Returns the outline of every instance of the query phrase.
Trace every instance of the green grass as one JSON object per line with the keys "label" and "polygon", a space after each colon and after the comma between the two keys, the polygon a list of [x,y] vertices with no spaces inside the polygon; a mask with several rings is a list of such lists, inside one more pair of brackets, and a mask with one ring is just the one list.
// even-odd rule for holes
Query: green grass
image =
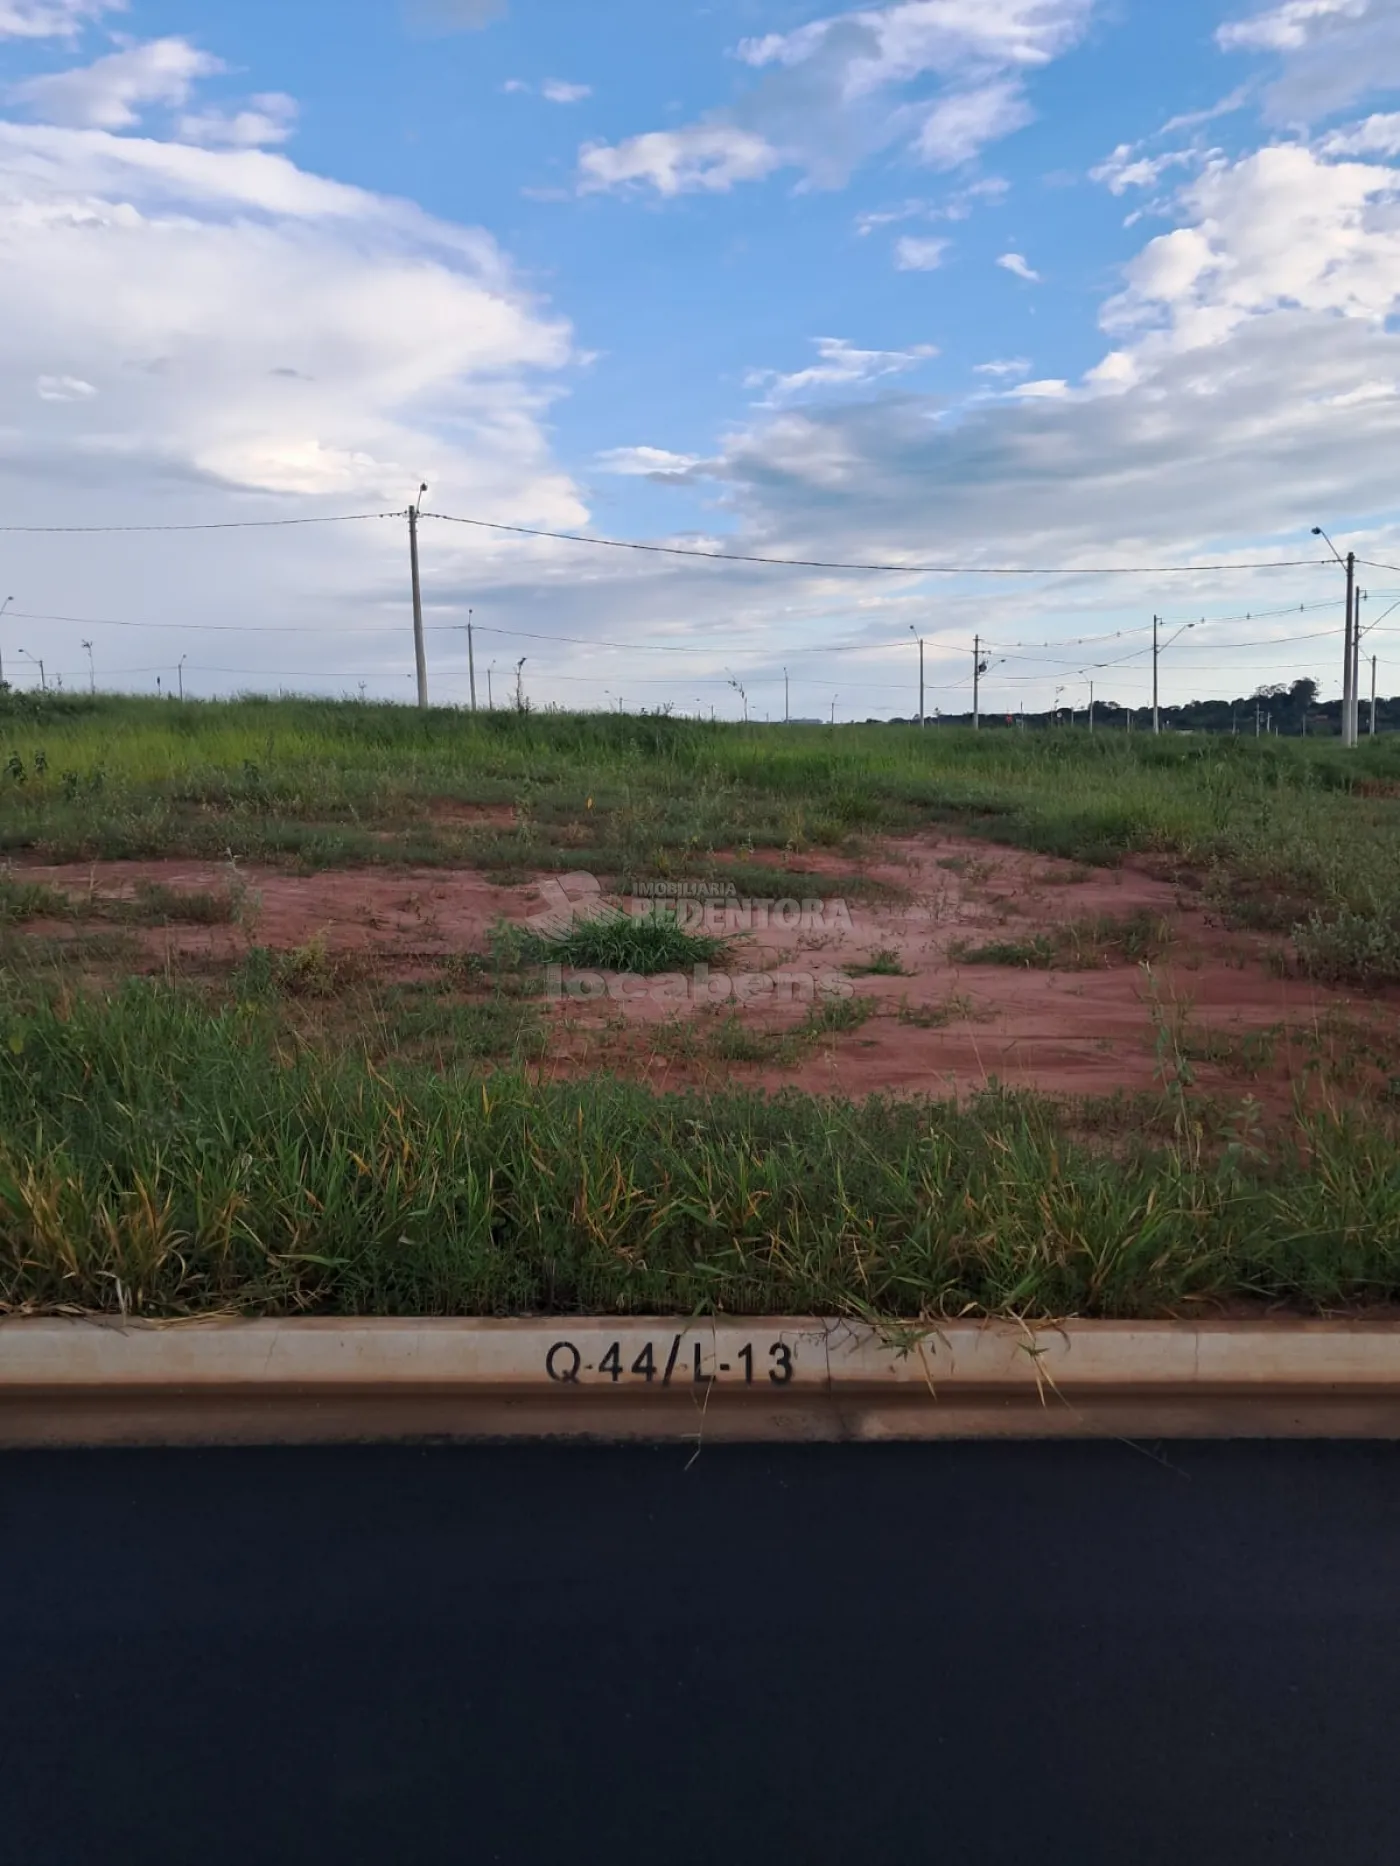
{"label": "green grass", "polygon": [[646,976],[683,970],[699,964],[715,964],[727,954],[728,944],[723,937],[689,932],[672,920],[637,919],[624,914],[607,914],[579,921],[555,934],[531,934],[521,942],[523,956],[538,962],[637,974]]}
{"label": "green grass", "polygon": [[850,977],[874,976],[908,976],[896,947],[877,948],[866,962],[846,965],[843,969]]}
{"label": "green grass", "polygon": [[1194,1312],[1244,1300],[1313,1312],[1400,1299],[1400,1125],[1382,1112],[1316,1111],[1265,1135],[1246,1117],[1213,1129],[1168,1097],[1152,1119],[1100,1120],[1108,1139],[1095,1145],[1074,1109],[994,1091],[970,1103],[826,1101],[798,1095],[659,1096],[608,1077],[572,1084],[373,1055],[360,1042],[306,1042],[276,1004],[249,999],[216,1007],[190,989],[140,982],[109,996],[64,994],[45,1004],[6,988],[0,1020],[0,1308],[174,1317],[195,1312],[385,1314],[832,1312],[886,1316],[1143,1316]]}
{"label": "green grass", "polygon": [[[940,825],[1084,864],[1146,854],[1199,881],[1226,916],[1286,933],[1308,927],[1299,960],[1324,976],[1367,985],[1400,981],[1400,734],[1344,752],[1335,741],[1096,733],[736,726],[650,716],[429,712],[385,705],[258,699],[211,703],[0,695],[0,851],[59,859],[175,855],[291,860],[310,868],[350,862],[474,862],[505,878],[582,867],[615,877],[741,874],[754,891],[768,892],[780,874],[754,859],[759,852],[852,851],[869,835]],[[453,820],[441,805],[511,803],[516,814],[509,829]]]}
{"label": "green grass", "polygon": [[1088,970],[1115,963],[1146,963],[1161,956],[1173,942],[1169,923],[1145,909],[1126,916],[1091,916],[1060,924],[1024,938],[975,944],[962,940],[951,942],[948,956],[958,963],[1046,969]]}

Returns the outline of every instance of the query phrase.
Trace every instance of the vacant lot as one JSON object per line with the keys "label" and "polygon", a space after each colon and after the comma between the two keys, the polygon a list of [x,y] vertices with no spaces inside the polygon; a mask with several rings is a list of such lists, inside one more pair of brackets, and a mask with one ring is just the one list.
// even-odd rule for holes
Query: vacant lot
{"label": "vacant lot", "polygon": [[459,714],[291,701],[209,705],[0,699],[0,1308],[189,1314],[212,1309],[507,1313],[543,1309],[824,1309],[924,1319],[964,1312],[1132,1314],[1263,1303],[1319,1308],[1395,1301],[1400,1284],[1400,749],[1189,737],[717,726],[655,718]]}

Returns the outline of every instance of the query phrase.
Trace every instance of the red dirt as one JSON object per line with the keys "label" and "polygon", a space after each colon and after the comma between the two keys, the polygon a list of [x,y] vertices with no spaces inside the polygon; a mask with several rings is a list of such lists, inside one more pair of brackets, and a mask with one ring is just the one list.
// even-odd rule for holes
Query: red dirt
{"label": "red dirt", "polygon": [[[640,980],[600,980],[592,1001],[565,994],[546,1008],[553,1030],[547,1071],[565,1076],[598,1066],[621,1069],[663,1086],[731,1081],[860,1096],[875,1091],[945,1094],[1000,1084],[1082,1096],[1153,1089],[1185,1049],[1196,1088],[1282,1106],[1308,1063],[1344,1056],[1354,1033],[1400,1059],[1400,993],[1352,994],[1278,976],[1266,964],[1273,941],[1221,927],[1192,895],[1141,868],[1091,869],[957,837],[934,834],[886,842],[858,872],[901,891],[899,905],[847,900],[845,919],[829,899],[822,922],[788,929],[771,925],[735,939],[727,971],[761,976],[738,989],[757,992],[772,973],[808,974],[820,984],[873,1002],[867,1022],[805,1044],[794,1067],[721,1060],[705,1047],[720,1020],[734,1015],[748,1032],[780,1032],[804,1022],[810,1005],[762,997],[736,1005],[731,979],[713,976],[703,990]],[[549,905],[537,885],[497,887],[472,870],[345,870],[308,877],[271,869],[239,868],[236,880],[246,891],[241,925],[139,929],[147,969],[186,960],[233,962],[252,944],[288,950],[320,937],[329,952],[365,954],[377,978],[403,977],[454,953],[482,950],[497,918],[522,923]],[[1057,924],[1103,915],[1121,919],[1141,909],[1170,922],[1174,944],[1150,969],[1120,962],[1081,972],[958,963],[949,954],[950,943],[1022,940]],[[175,889],[224,893],[234,878],[226,864],[143,862],[24,868],[25,876],[75,892],[128,893],[147,880]],[[812,898],[822,877],[850,876],[856,864],[834,855],[805,855],[775,865],[772,894]],[[896,950],[907,975],[846,978],[844,970],[880,949]],[[695,1027],[691,1055],[672,1030],[658,1039],[659,1024]],[[1254,1055],[1237,1054],[1253,1033]]]}

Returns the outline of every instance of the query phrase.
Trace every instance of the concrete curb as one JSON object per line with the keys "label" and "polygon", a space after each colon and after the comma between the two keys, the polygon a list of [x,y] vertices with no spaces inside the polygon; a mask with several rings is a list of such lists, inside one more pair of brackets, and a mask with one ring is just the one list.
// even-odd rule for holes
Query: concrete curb
{"label": "concrete curb", "polygon": [[894,1334],[825,1319],[562,1319],[547,1321],[290,1320],[159,1325],[89,1321],[14,1320],[0,1323],[0,1445],[12,1447],[555,1437],[787,1441],[969,1438],[1400,1437],[1400,1323],[1292,1321],[1177,1323],[1075,1322],[1038,1328],[964,1323]]}

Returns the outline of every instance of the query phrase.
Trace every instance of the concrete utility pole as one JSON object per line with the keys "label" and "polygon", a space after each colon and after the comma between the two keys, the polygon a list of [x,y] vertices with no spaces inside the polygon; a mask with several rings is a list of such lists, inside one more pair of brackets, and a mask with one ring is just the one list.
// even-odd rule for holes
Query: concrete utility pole
{"label": "concrete utility pole", "polygon": [[982,669],[980,642],[980,636],[975,636],[974,645],[973,729],[980,729],[980,677]]}
{"label": "concrete utility pole", "polygon": [[923,636],[918,636],[914,625],[910,624],[910,633],[915,634],[918,641],[920,669],[919,676],[919,695],[918,724],[921,730],[925,724],[925,642]]}
{"label": "concrete utility pole", "polygon": [[187,659],[187,655],[182,655],[178,664],[177,673],[179,696],[180,701],[183,702],[183,668]]}
{"label": "concrete utility pole", "polygon": [[428,690],[422,607],[418,541],[418,523],[421,498],[428,489],[426,482],[419,487],[418,501],[411,505],[408,512],[410,541],[414,637],[417,686],[417,703],[420,708],[428,707]]}
{"label": "concrete utility pole", "polygon": [[1313,526],[1311,534],[1322,537],[1346,575],[1343,691],[1341,715],[1341,739],[1344,747],[1355,746],[1357,739],[1357,716],[1356,693],[1357,680],[1356,641],[1357,603],[1355,580],[1355,555],[1350,550],[1344,560],[1330,537],[1321,526]]}
{"label": "concrete utility pole", "polygon": [[1369,730],[1369,737],[1376,737],[1376,690],[1377,656],[1373,654],[1371,658],[1371,684]]}
{"label": "concrete utility pole", "polygon": [[1090,679],[1089,688],[1088,726],[1091,735],[1094,731],[1094,697],[1095,683]]}
{"label": "concrete utility pole", "polygon": [[1153,620],[1153,695],[1152,704],[1153,730],[1154,734],[1160,734],[1158,670],[1159,654],[1159,617],[1154,613]]}
{"label": "concrete utility pole", "polygon": [[788,669],[784,667],[785,708],[784,713],[784,723],[790,723],[790,686]]}
{"label": "concrete utility pole", "polygon": [[[13,602],[13,596],[7,596],[0,605],[0,620],[3,620],[4,613]],[[0,643],[0,687],[4,686],[3,653],[3,647]]]}
{"label": "concrete utility pole", "polygon": [[469,664],[470,708],[474,715],[477,710],[477,698],[474,667],[473,610],[469,607],[468,616],[468,623],[466,626]]}
{"label": "concrete utility pole", "polygon": [[95,666],[93,658],[93,648],[90,640],[85,640],[80,644],[86,652],[89,660],[90,672],[90,692],[95,695]]}

